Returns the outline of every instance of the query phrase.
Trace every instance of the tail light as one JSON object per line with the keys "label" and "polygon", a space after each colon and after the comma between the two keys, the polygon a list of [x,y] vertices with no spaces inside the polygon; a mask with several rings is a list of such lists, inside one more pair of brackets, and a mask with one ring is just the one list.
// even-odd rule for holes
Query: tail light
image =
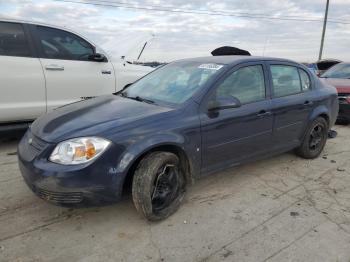
{"label": "tail light", "polygon": [[342,104],[350,104],[350,94],[343,94],[339,93],[338,95],[339,103]]}

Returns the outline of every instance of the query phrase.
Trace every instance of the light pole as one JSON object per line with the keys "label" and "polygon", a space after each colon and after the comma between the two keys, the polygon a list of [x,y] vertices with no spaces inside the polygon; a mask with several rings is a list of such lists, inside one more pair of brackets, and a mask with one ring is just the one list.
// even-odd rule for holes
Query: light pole
{"label": "light pole", "polygon": [[328,14],[329,4],[329,0],[327,0],[325,13],[323,27],[321,42],[319,54],[319,60],[323,59],[322,58],[324,43],[325,34],[326,30]]}

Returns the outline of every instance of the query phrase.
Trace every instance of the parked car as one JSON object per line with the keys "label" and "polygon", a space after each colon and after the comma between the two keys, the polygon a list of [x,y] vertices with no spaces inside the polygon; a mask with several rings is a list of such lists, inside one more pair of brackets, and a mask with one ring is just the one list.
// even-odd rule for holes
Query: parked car
{"label": "parked car", "polygon": [[318,60],[320,61],[314,63],[308,64],[307,68],[318,76],[320,76],[330,68],[335,65],[342,62],[342,61],[335,59],[325,59],[321,60]]}
{"label": "parked car", "polygon": [[90,41],[76,33],[63,28],[14,20],[0,20],[0,78],[1,82],[0,89],[0,125],[28,122],[33,120],[42,114],[54,108],[77,101],[105,94],[111,94],[121,89],[127,84],[133,82],[153,69],[149,67],[131,65],[120,60],[112,63],[110,57]]}
{"label": "parked car", "polygon": [[328,130],[336,120],[338,109],[337,93],[334,87],[325,85],[305,67],[289,60],[243,56],[215,56],[177,61],[161,67],[115,95],[104,96],[61,107],[41,117],[34,122],[21,141],[18,148],[19,166],[25,181],[36,195],[57,204],[70,204],[118,200],[126,186],[132,181],[132,194],[134,203],[138,211],[149,220],[164,219],[175,211],[182,201],[187,187],[196,178],[247,162],[295,149],[297,154],[305,158],[317,158],[326,144]]}
{"label": "parked car", "polygon": [[339,122],[348,123],[350,122],[350,63],[339,63],[324,73],[321,77],[326,83],[336,87],[338,92],[339,104],[339,109],[338,120]]}

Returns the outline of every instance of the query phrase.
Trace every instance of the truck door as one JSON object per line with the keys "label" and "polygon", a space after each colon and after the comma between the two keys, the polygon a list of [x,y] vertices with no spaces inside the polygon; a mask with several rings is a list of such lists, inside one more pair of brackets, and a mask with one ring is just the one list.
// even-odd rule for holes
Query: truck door
{"label": "truck door", "polygon": [[112,63],[106,60],[98,62],[91,60],[90,56],[95,54],[95,47],[84,39],[70,32],[45,26],[35,26],[34,31],[37,39],[36,43],[39,50],[40,59],[44,72],[46,80],[47,98],[47,106],[48,110],[70,103],[97,96],[107,94],[112,94],[115,90],[115,77]]}
{"label": "truck door", "polygon": [[34,49],[31,43],[29,33],[24,25],[20,23],[6,22],[0,22],[0,110],[0,123],[8,122],[29,121],[33,120],[42,114],[46,111],[45,88],[45,81],[44,76],[39,59],[35,55]]}

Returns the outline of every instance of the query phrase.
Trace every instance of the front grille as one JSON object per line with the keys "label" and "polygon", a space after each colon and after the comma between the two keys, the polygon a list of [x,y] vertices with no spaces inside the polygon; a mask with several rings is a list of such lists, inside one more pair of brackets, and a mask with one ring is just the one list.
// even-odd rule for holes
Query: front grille
{"label": "front grille", "polygon": [[37,195],[41,198],[50,202],[56,203],[59,204],[75,204],[79,203],[83,201],[83,193],[81,192],[55,192],[36,187],[35,186],[34,190]]}

